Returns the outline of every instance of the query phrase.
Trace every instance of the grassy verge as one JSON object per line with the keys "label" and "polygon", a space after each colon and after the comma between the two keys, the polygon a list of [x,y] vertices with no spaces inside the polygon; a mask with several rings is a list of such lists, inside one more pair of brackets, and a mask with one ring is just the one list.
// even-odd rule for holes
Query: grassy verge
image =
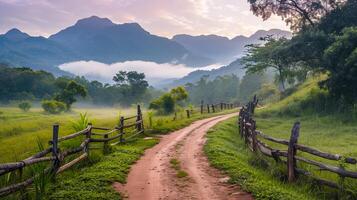
{"label": "grassy verge", "polygon": [[[108,155],[102,155],[101,150],[90,150],[90,160],[85,160],[68,171],[56,177],[56,183],[46,183],[51,188],[46,193],[46,199],[120,199],[120,195],[112,188],[111,184],[116,181],[124,183],[131,164],[133,164],[139,158],[146,148],[150,148],[158,142],[156,138],[150,139],[144,139],[143,136],[129,140],[124,144],[117,145],[112,148],[112,152]],[[104,115],[105,110],[101,109],[94,109],[89,112],[86,110],[76,110],[71,113],[66,113],[59,115],[48,115],[37,110],[27,113],[5,112],[3,121],[0,120],[0,124],[4,124],[8,121],[7,127],[13,130],[16,126],[15,118],[18,118],[17,125],[23,127],[17,134],[0,137],[0,143],[7,145],[5,146],[0,145],[0,149],[4,148],[8,151],[21,152],[16,158],[17,160],[27,156],[39,150],[34,143],[28,141],[36,141],[38,137],[41,137],[40,142],[48,141],[51,136],[51,124],[57,120],[61,120],[61,135],[65,135],[73,132],[69,121],[75,119],[79,112],[87,111],[95,126],[114,127],[118,116],[119,110],[106,110],[108,115]],[[184,127],[197,120],[222,114],[234,112],[234,110],[228,110],[223,112],[207,114],[193,113],[189,119],[184,112],[177,113],[176,120],[173,120],[174,116],[151,116],[152,124],[149,123],[149,115],[144,111],[144,123],[146,130],[146,136],[154,134],[164,134]],[[78,140],[62,144],[64,149],[66,147],[77,146],[82,141]],[[26,194],[30,199],[34,198],[33,191],[37,188],[34,185],[27,190]],[[9,199],[17,199],[25,196],[19,193],[9,197]],[[11,156],[0,155],[0,159],[14,161]],[[126,110],[122,115],[127,116],[134,113],[133,110]],[[90,147],[100,149],[102,144],[94,144]],[[18,144],[19,142],[25,146],[14,147],[10,144]],[[35,128],[34,133],[31,133],[31,125]],[[185,176],[181,171],[177,176]],[[23,138],[29,139],[24,144]],[[0,178],[0,185],[3,180]]]}
{"label": "grassy verge", "polygon": [[204,150],[211,164],[215,167],[225,172],[231,177],[230,182],[240,184],[243,189],[252,193],[255,199],[270,199],[293,200],[297,199],[301,200],[306,199],[317,199],[315,195],[310,191],[309,186],[302,183],[292,184],[285,184],[282,180],[282,174],[275,170],[270,170],[275,167],[266,165],[266,163],[257,158],[246,148],[237,131],[236,118],[231,119],[221,123],[211,129],[207,135],[207,142],[204,148]]}

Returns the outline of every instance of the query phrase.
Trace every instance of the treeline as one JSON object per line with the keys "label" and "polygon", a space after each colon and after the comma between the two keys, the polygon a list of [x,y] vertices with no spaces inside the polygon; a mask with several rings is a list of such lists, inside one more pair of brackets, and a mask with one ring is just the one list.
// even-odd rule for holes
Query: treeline
{"label": "treeline", "polygon": [[264,73],[258,74],[247,74],[240,80],[237,76],[233,74],[231,75],[219,76],[212,80],[210,80],[208,76],[203,76],[198,82],[194,83],[189,83],[185,85],[185,89],[189,92],[189,101],[196,105],[200,105],[201,101],[205,104],[210,104],[222,102],[243,103],[248,101],[255,93],[259,92],[264,84],[269,84],[271,81],[269,77]]}
{"label": "treeline", "polygon": [[327,78],[319,83],[320,87],[327,90],[329,94],[321,93],[318,97],[325,102],[330,101],[338,102],[339,110],[349,110],[355,107],[357,99],[357,0],[330,0],[332,1],[319,0],[311,1],[307,0],[297,1],[290,0],[284,1],[265,0],[261,1],[249,1],[251,5],[251,9],[255,15],[260,16],[265,19],[274,14],[281,16],[291,27],[294,32],[292,39],[270,37],[262,38],[266,43],[259,45],[252,45],[248,46],[248,54],[243,60],[248,73],[264,72],[268,69],[275,69],[277,75],[276,80],[280,87],[280,91],[284,93],[287,89],[287,85],[293,86],[302,82],[309,76],[324,76]]}
{"label": "treeline", "polygon": [[63,96],[68,89],[64,90],[71,81],[85,88],[86,98],[81,98],[85,95],[77,95],[77,98],[82,101],[90,103],[112,106],[112,105],[119,104],[123,106],[129,106],[134,103],[148,103],[152,98],[160,95],[161,93],[148,85],[144,74],[135,72],[118,72],[113,78],[114,84],[106,84],[96,81],[90,81],[83,77],[55,77],[50,73],[43,71],[35,71],[29,68],[12,68],[5,65],[0,65],[0,102],[5,104],[14,101],[21,101],[25,100],[38,101],[57,99],[61,100]]}

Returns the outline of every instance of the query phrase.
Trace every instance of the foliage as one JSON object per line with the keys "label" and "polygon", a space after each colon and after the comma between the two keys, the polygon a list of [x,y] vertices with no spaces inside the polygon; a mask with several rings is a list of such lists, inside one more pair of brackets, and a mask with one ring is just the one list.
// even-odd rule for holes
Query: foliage
{"label": "foliage", "polygon": [[174,112],[176,104],[188,98],[188,94],[185,88],[181,87],[176,87],[178,88],[174,88],[168,93],[163,94],[162,96],[152,101],[149,106],[150,109],[158,110],[160,112],[164,114],[169,114]]}
{"label": "foliage", "polygon": [[87,92],[85,88],[81,85],[74,81],[69,81],[66,85],[61,92],[54,97],[54,100],[65,103],[66,105],[67,110],[70,110],[72,104],[78,100],[76,100],[76,96],[78,96],[85,97],[87,94]]}
{"label": "foliage", "polygon": [[325,82],[321,83],[328,88],[331,94],[335,97],[344,99],[347,103],[351,104],[357,100],[357,87],[355,87],[357,84],[357,26],[344,29],[341,36],[336,36],[335,42],[330,45],[325,51],[324,56],[324,68],[329,71],[329,77]]}
{"label": "foliage", "polygon": [[313,26],[318,23],[320,19],[332,10],[337,8],[342,5],[345,0],[287,0],[283,1],[277,0],[260,0],[262,1],[254,0],[247,0],[251,5],[251,9],[256,16],[261,16],[265,21],[273,15],[277,15],[281,17],[286,23],[290,25],[293,30],[299,30],[305,28],[309,26]]}
{"label": "foliage", "polygon": [[67,109],[66,104],[65,104],[62,102],[57,101],[53,100],[46,100],[42,101],[42,105],[41,103],[43,109],[47,112],[53,114],[58,114],[65,111]]}
{"label": "foliage", "polygon": [[24,102],[19,103],[18,106],[21,110],[25,112],[29,111],[31,107],[31,103],[27,101],[22,101]]}
{"label": "foliage", "polygon": [[239,85],[240,81],[238,77],[232,74],[232,75],[221,76],[217,77],[213,80],[210,80],[208,76],[203,76],[198,82],[194,83],[189,83],[185,85],[185,87],[189,94],[189,101],[196,105],[200,105],[202,100],[206,104],[214,104],[219,103],[222,101],[228,102],[232,102],[236,101],[239,91]]}
{"label": "foliage", "polygon": [[287,55],[288,52],[286,47],[289,41],[288,39],[284,38],[280,38],[276,39],[272,37],[268,37],[263,39],[266,43],[262,44],[253,44],[248,46],[247,54],[242,60],[248,73],[259,73],[264,72],[270,68],[275,69],[277,74],[276,82],[280,84],[282,92],[286,89],[286,83],[288,80],[292,83],[294,83],[296,77],[299,82],[304,80],[306,76],[306,71],[301,70],[301,62],[292,62]]}
{"label": "foliage", "polygon": [[273,200],[316,199],[314,195],[309,194],[308,190],[309,186],[286,184],[280,181],[279,173],[269,173],[270,171],[262,165],[257,165],[252,162],[252,153],[247,149],[245,147],[244,141],[242,140],[237,132],[237,126],[236,119],[233,118],[229,120],[221,123],[217,125],[208,132],[206,145],[204,147],[204,151],[212,165],[217,168],[225,172],[230,178],[231,183],[239,184],[242,188],[244,190],[252,193],[253,197],[258,200],[269,199]]}
{"label": "foliage", "polygon": [[89,119],[87,113],[87,112],[83,113],[80,113],[79,119],[76,121],[72,121],[72,126],[73,130],[77,132],[83,130],[87,127],[89,123]]}
{"label": "foliage", "polygon": [[95,104],[107,105],[112,106],[116,104],[120,104],[125,106],[129,106],[133,103],[143,102],[145,103],[150,102],[152,98],[155,98],[161,95],[161,92],[151,87],[147,87],[147,82],[142,79],[142,75],[135,72],[127,72],[125,76],[128,81],[122,82],[119,84],[104,84],[98,81],[90,81],[83,77],[66,77],[64,76],[56,78],[51,73],[33,70],[29,68],[18,68],[2,65],[0,64],[0,91],[0,103],[8,103],[12,100],[48,100],[62,93],[71,80],[83,86],[87,92],[85,101],[91,102]]}
{"label": "foliage", "polygon": [[117,87],[119,87],[122,91],[125,96],[130,99],[135,103],[139,102],[147,90],[148,86],[149,86],[147,81],[145,79],[145,74],[143,73],[139,73],[135,71],[130,71],[128,72],[124,71],[120,71],[113,77],[113,81],[115,81]]}

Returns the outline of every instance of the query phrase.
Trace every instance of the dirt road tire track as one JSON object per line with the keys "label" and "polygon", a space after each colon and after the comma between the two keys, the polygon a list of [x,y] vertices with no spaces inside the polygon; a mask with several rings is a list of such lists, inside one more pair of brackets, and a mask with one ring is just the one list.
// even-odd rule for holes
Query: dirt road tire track
{"label": "dirt road tire track", "polygon": [[[144,155],[137,163],[133,165],[128,176],[127,184],[123,185],[117,183],[113,184],[115,189],[125,195],[126,198],[134,200],[185,199],[205,199],[209,200],[222,199],[253,199],[250,194],[242,191],[239,186],[226,183],[228,178],[224,176],[217,170],[209,166],[207,159],[203,153],[203,146],[205,142],[205,135],[208,130],[216,124],[238,114],[234,113],[196,121],[189,126],[161,137],[159,144],[150,149],[146,150]],[[177,169],[174,169],[170,163],[173,158],[179,161],[180,169],[187,172],[188,176],[181,178],[177,177]]]}

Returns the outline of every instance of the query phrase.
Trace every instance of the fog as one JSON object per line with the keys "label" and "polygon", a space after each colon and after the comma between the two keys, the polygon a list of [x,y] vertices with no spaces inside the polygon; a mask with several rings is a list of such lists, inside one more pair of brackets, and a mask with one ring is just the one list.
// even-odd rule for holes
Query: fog
{"label": "fog", "polygon": [[112,64],[107,64],[94,61],[77,61],[63,64],[59,66],[60,69],[71,73],[80,76],[84,76],[90,80],[97,80],[106,83],[112,83],[112,79],[115,74],[119,71],[137,71],[145,74],[148,81],[151,85],[157,85],[162,82],[166,82],[169,80],[180,78],[188,74],[193,71],[198,70],[209,70],[219,68],[221,65],[218,64],[200,68],[193,68],[186,66],[182,64],[173,64],[169,63],[159,64],[154,62],[140,61],[132,61],[120,62]]}

